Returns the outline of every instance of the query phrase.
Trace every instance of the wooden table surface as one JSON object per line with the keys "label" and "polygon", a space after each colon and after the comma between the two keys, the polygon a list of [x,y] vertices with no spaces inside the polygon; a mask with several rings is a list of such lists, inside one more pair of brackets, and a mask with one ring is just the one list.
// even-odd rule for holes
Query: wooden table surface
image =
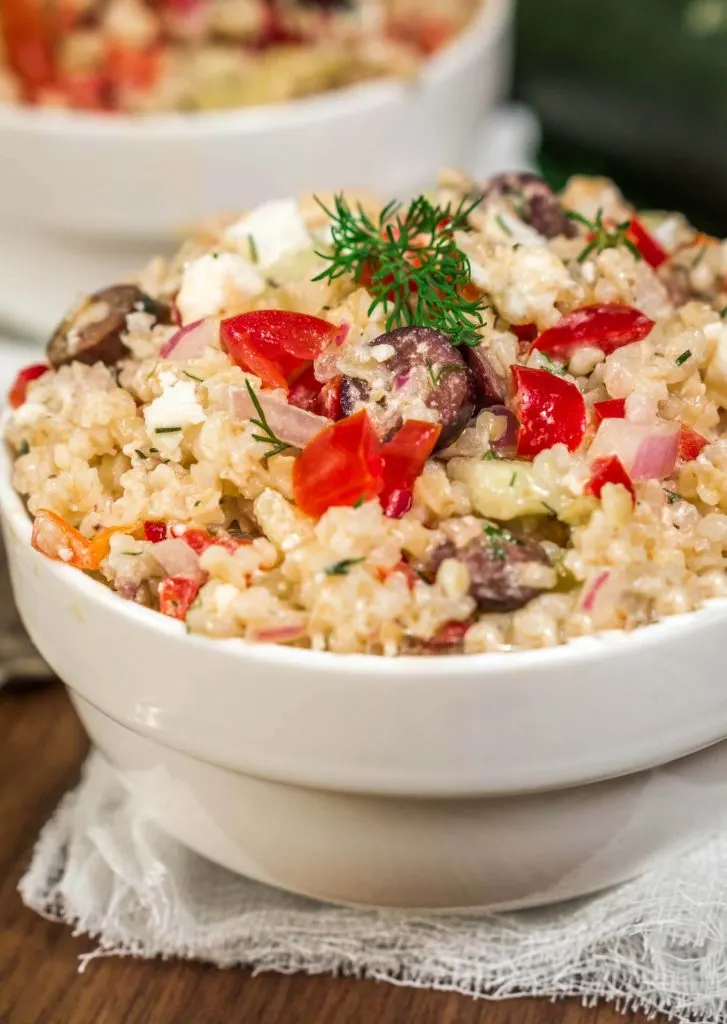
{"label": "wooden table surface", "polygon": [[84,974],[77,974],[79,954],[94,947],[87,938],[74,939],[67,928],[44,921],[22,905],[16,888],[38,832],[65,790],[75,783],[88,744],[62,688],[56,685],[24,693],[0,691],[0,1024],[625,1024],[636,1024],[646,1019],[636,1015],[622,1016],[610,1008],[584,1009],[576,1001],[554,1004],[537,1000],[512,1000],[497,1004],[451,994],[401,988],[388,984],[322,976],[264,974],[254,978],[245,970],[220,971],[197,964],[149,962],[112,958],[91,961]]}

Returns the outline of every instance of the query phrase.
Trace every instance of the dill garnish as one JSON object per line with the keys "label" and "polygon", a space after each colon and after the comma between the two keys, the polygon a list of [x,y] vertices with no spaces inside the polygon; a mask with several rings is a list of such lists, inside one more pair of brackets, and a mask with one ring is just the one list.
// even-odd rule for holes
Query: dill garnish
{"label": "dill garnish", "polygon": [[691,350],[687,349],[682,353],[675,359],[675,365],[680,366],[688,360],[692,356]]}
{"label": "dill garnish", "polygon": [[496,213],[495,219],[498,225],[505,234],[509,236],[513,235],[512,229],[508,226],[501,213]]}
{"label": "dill garnish", "polygon": [[255,264],[259,263],[259,255],[257,247],[254,236],[248,234],[248,244],[250,253],[251,261]]}
{"label": "dill garnish", "polygon": [[366,499],[364,496],[359,497],[354,503],[352,507],[355,509],[357,509],[364,505]]}
{"label": "dill garnish", "polygon": [[557,518],[558,514],[556,510],[551,506],[547,503],[541,499],[541,503],[544,507],[550,516]]}
{"label": "dill garnish", "polygon": [[326,568],[325,571],[326,575],[331,576],[340,576],[347,575],[351,567],[365,561],[364,557],[354,558],[344,559]]}
{"label": "dill garnish", "polygon": [[565,211],[568,217],[587,228],[591,235],[587,245],[577,257],[577,261],[582,264],[593,251],[597,254],[607,249],[623,246],[639,261],[643,258],[637,247],[627,236],[631,223],[630,219],[617,224],[612,227],[605,225],[603,221],[603,209],[599,208],[594,221],[589,220],[581,214],[574,211]]}
{"label": "dill garnish", "polygon": [[374,222],[359,205],[353,210],[343,195],[337,195],[332,210],[316,200],[331,220],[332,245],[330,251],[317,254],[329,264],[314,280],[332,281],[349,274],[359,281],[365,271],[371,273],[369,289],[373,297],[367,315],[380,307],[386,315],[386,330],[415,325],[429,326],[448,336],[454,344],[476,345],[480,342],[479,330],[484,324],[483,312],[488,308],[480,297],[468,299],[461,292],[471,281],[470,259],[456,245],[453,232],[467,229],[467,218],[482,199],[464,198],[457,207],[433,205],[425,196],[418,196],[405,210],[396,200],[387,204]]}
{"label": "dill garnish", "polygon": [[437,387],[445,374],[455,372],[459,373],[466,372],[466,368],[463,364],[449,363],[436,366],[428,358],[425,362],[427,369],[428,375],[431,381],[433,387]]}
{"label": "dill garnish", "polygon": [[140,449],[134,449],[135,453],[140,459],[145,460],[149,457]]}
{"label": "dill garnish", "polygon": [[670,489],[664,488],[664,492],[667,498],[667,503],[670,504],[683,500],[681,496],[676,492]]}
{"label": "dill garnish", "polygon": [[27,440],[23,439],[20,444],[18,451],[18,456],[23,456],[28,454],[30,450],[29,444]]}
{"label": "dill garnish", "polygon": [[155,434],[164,434],[178,432],[182,430],[182,426],[169,426],[167,427],[163,427],[155,428],[154,431]]}
{"label": "dill garnish", "polygon": [[509,485],[510,487],[514,486],[517,476],[517,472],[513,472]]}
{"label": "dill garnish", "polygon": [[268,423],[261,405],[257,396],[249,381],[245,380],[246,386],[251,400],[259,418],[250,418],[250,422],[261,430],[263,434],[253,434],[253,439],[271,445],[270,449],[264,453],[264,458],[270,458],[294,447],[283,441],[273,432]]}
{"label": "dill garnish", "polygon": [[203,379],[196,376],[185,369],[183,372],[185,376],[196,382],[200,383],[204,383]]}
{"label": "dill garnish", "polygon": [[489,448],[482,454],[482,460],[490,461],[494,460],[498,460],[500,457],[494,449]]}

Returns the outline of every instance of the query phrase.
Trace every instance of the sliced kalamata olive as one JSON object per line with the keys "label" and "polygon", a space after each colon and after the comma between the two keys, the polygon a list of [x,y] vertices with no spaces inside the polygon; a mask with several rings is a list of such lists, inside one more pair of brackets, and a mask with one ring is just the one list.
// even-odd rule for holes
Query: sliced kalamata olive
{"label": "sliced kalamata olive", "polygon": [[502,197],[509,197],[523,220],[546,238],[553,238],[562,235],[573,237],[577,232],[576,226],[566,215],[558,198],[546,181],[539,176],[529,172],[510,172],[496,175],[484,182],[482,186],[483,202],[494,201]]}
{"label": "sliced kalamata olive", "polygon": [[[472,376],[460,352],[445,335],[431,328],[415,326],[399,328],[379,336],[372,344],[373,349],[384,345],[394,351],[378,364],[391,375],[392,384],[387,394],[370,410],[372,419],[382,439],[390,437],[407,417],[407,406],[414,397],[420,398],[427,407],[436,411],[442,428],[437,447],[443,447],[452,442],[464,428],[475,409],[474,390]],[[344,376],[341,391],[341,409],[348,416],[358,404],[368,402],[369,390],[364,381]]]}
{"label": "sliced kalamata olive", "polygon": [[126,329],[126,319],[129,314],[139,311],[152,315],[159,323],[170,324],[172,320],[171,308],[165,303],[155,300],[130,283],[108,287],[88,297],[66,317],[51,336],[47,348],[49,362],[55,367],[75,361],[90,364],[101,362],[110,366],[127,356],[128,351],[121,338]]}
{"label": "sliced kalamata olive", "polygon": [[543,547],[536,541],[517,538],[507,531],[488,526],[482,537],[474,539],[458,550],[450,541],[440,545],[433,554],[426,568],[426,575],[432,580],[444,559],[455,558],[464,564],[468,570],[470,578],[469,591],[481,611],[500,612],[512,611],[524,606],[541,592],[541,588],[530,585],[523,579],[525,567],[530,564],[549,567],[550,561]]}
{"label": "sliced kalamata olive", "polygon": [[477,397],[481,406],[485,407],[495,404],[503,404],[507,396],[507,378],[496,369],[492,360],[482,343],[475,347],[467,348],[467,360],[473,375]]}

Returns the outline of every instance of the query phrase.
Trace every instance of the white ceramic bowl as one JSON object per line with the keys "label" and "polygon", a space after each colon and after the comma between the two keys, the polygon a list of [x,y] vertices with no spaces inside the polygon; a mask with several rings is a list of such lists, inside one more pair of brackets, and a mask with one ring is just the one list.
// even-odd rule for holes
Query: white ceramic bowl
{"label": "white ceramic bowl", "polygon": [[284,104],[228,112],[128,117],[0,106],[0,275],[3,280],[0,312],[43,330],[63,312],[74,292],[99,286],[138,269],[146,259],[182,236],[195,223],[219,212],[235,212],[269,198],[296,195],[304,191],[363,186],[393,197],[428,186],[442,165],[470,166],[486,116],[505,91],[509,75],[512,0],[486,0],[478,17],[466,33],[428,63],[417,83],[379,81]]}
{"label": "white ceramic bowl", "polygon": [[727,601],[715,601],[703,610],[625,634],[590,637],[553,650],[440,659],[345,656],[187,636],[182,624],[124,600],[82,573],[41,556],[30,547],[30,519],[11,485],[9,458],[0,467],[0,504],[13,584],[22,617],[37,646],[66,683],[89,733],[146,809],[165,829],[199,852],[241,873],[305,894],[352,904],[444,908],[521,906],[581,895],[635,874],[649,858],[714,823],[727,805],[727,741],[727,698],[722,670]]}

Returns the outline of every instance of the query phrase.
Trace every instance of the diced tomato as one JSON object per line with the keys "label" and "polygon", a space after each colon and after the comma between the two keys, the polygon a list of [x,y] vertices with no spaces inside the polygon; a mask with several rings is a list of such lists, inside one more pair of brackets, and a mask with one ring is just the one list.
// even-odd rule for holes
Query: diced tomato
{"label": "diced tomato", "polygon": [[159,601],[160,611],[167,616],[184,621],[190,607],[196,598],[201,585],[200,581],[184,577],[168,577],[162,581],[159,587]]}
{"label": "diced tomato", "polygon": [[680,428],[679,443],[677,458],[684,461],[690,461],[696,458],[705,446],[709,443],[707,439],[691,428],[682,424]]}
{"label": "diced tomato", "polygon": [[575,451],[583,440],[587,423],[587,412],[584,399],[575,384],[545,370],[515,365],[511,369],[514,386],[513,409],[519,421],[516,450],[519,456],[529,458],[558,443],[563,443],[571,451]]}
{"label": "diced tomato", "polygon": [[155,543],[159,543],[167,538],[167,527],[166,523],[159,521],[145,521],[144,526],[144,535],[146,540]]}
{"label": "diced tomato", "polygon": [[612,303],[582,307],[566,315],[556,324],[542,333],[533,344],[533,348],[552,356],[567,359],[578,349],[587,345],[598,347],[607,355],[626,345],[644,339],[654,327],[653,321],[634,307]]}
{"label": "diced tomato", "polygon": [[618,399],[609,399],[594,403],[593,408],[597,421],[600,422],[605,419],[614,418],[625,418],[625,399],[622,398]]}
{"label": "diced tomato", "polygon": [[59,81],[58,86],[61,93],[66,99],[69,106],[75,109],[90,111],[106,111],[111,109],[111,96],[106,76],[97,72],[78,72],[71,75],[65,76]]}
{"label": "diced tomato", "polygon": [[408,563],[403,560],[399,562],[390,570],[385,574],[385,578],[397,573],[402,575],[406,580],[409,590],[413,590],[414,586],[420,579],[419,575],[414,571]]}
{"label": "diced tomato", "polygon": [[343,377],[339,375],[326,382],[323,386],[318,396],[314,410],[317,413],[333,420],[338,420],[341,416],[341,390]]}
{"label": "diced tomato", "polygon": [[412,503],[412,489],[415,481],[422,471],[426,462],[433,450],[441,431],[441,426],[430,422],[407,420],[388,443],[384,444],[381,449],[384,484],[379,498],[386,515],[395,518],[400,518],[408,511]]}
{"label": "diced tomato", "polygon": [[521,342],[533,342],[537,336],[537,326],[533,323],[528,323],[519,325],[515,324],[511,325],[510,329]]}
{"label": "diced tomato", "polygon": [[356,413],[325,428],[308,443],[296,461],[293,472],[294,495],[298,506],[305,514],[317,517],[333,506],[352,506],[362,499],[367,500],[378,496],[383,486],[383,461],[377,436],[365,410]]}
{"label": "diced tomato", "polygon": [[36,0],[10,0],[2,5],[2,17],[0,21],[0,31],[7,64],[20,81],[28,100],[35,100],[39,92],[53,84],[55,76],[54,57],[54,11],[52,5],[41,4]]}
{"label": "diced tomato", "polygon": [[637,218],[633,216],[626,236],[636,247],[647,264],[656,270],[661,265],[667,260],[668,255],[657,241],[646,229]]}
{"label": "diced tomato", "polygon": [[39,378],[49,371],[48,364],[33,364],[19,371],[8,395],[8,401],[11,407],[17,408],[26,401],[28,385],[33,381]]}
{"label": "diced tomato", "polygon": [[437,651],[457,646],[462,642],[469,628],[469,624],[457,620],[453,620],[442,625],[431,639],[424,645],[428,649]]}
{"label": "diced tomato", "polygon": [[114,89],[137,91],[151,88],[159,76],[160,68],[160,51],[158,47],[139,49],[111,40],[107,50],[106,73],[109,82]]}
{"label": "diced tomato", "polygon": [[316,411],[317,402],[323,386],[315,377],[312,365],[305,368],[291,385],[288,394],[288,402],[300,408],[311,412]]}
{"label": "diced tomato", "polygon": [[31,543],[35,549],[53,559],[86,571],[96,571],[109,553],[110,539],[116,532],[132,532],[136,527],[115,527],[102,530],[92,540],[86,537],[57,514],[49,510],[43,509],[38,511],[34,519]]}
{"label": "diced tomato", "polygon": [[583,493],[600,498],[603,487],[608,483],[623,485],[635,501],[635,490],[631,478],[617,455],[611,455],[594,459],[591,469],[591,474]]}
{"label": "diced tomato", "polygon": [[341,336],[341,328],[322,319],[305,314],[280,310],[262,310],[241,314],[221,321],[221,336],[224,346],[234,362],[244,370],[259,377],[265,387],[289,389],[289,385],[326,346],[335,342]]}
{"label": "diced tomato", "polygon": [[202,528],[173,528],[172,532],[174,536],[182,540],[200,556],[211,546],[220,546],[232,554],[241,547],[249,545],[251,541],[246,538],[240,538],[221,535],[215,535]]}

